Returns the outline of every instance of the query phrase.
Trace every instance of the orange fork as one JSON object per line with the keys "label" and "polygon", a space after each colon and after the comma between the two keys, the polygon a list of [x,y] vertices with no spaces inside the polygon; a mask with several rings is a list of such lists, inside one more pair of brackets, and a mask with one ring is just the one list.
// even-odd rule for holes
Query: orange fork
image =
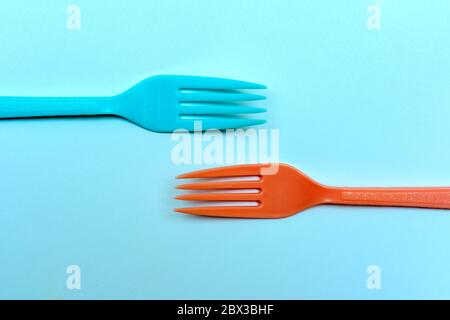
{"label": "orange fork", "polygon": [[[410,207],[450,209],[450,187],[408,188],[347,188],[331,187],[319,184],[296,169],[286,164],[278,164],[278,170],[267,170],[268,164],[250,164],[215,168],[197,171],[178,176],[177,179],[194,178],[219,178],[257,176],[258,180],[218,181],[207,181],[178,185],[176,189],[191,190],[206,190],[215,192],[190,193],[177,196],[176,199],[194,201],[213,201],[256,202],[255,206],[202,206],[174,209],[178,212],[197,215],[221,217],[246,218],[283,218],[317,205],[325,204]],[[244,192],[249,189],[257,189],[256,193]],[[229,193],[233,190],[238,193]]]}

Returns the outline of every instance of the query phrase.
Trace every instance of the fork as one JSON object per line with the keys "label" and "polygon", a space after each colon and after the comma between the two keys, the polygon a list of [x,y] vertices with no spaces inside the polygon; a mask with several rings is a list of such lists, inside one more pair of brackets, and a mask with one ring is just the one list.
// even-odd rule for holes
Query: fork
{"label": "fork", "polygon": [[[293,167],[285,164],[278,164],[278,168],[274,170],[267,170],[268,164],[252,164],[223,167],[202,170],[180,175],[178,179],[193,178],[218,178],[233,177],[236,181],[207,181],[178,185],[176,189],[191,190],[232,190],[237,193],[224,192],[194,193],[179,195],[175,199],[195,201],[216,201],[257,202],[255,206],[202,206],[174,209],[178,212],[197,215],[223,217],[246,218],[283,218],[315,206],[323,204],[411,207],[450,209],[450,187],[406,188],[351,188],[331,187],[320,184],[305,175]],[[257,176],[259,180],[243,180],[247,176]],[[257,189],[256,193],[242,192],[249,189]]]}
{"label": "fork", "polygon": [[201,122],[201,130],[216,129],[239,128],[265,123],[264,120],[245,117],[240,115],[265,112],[266,109],[244,104],[247,102],[265,99],[265,96],[242,92],[243,89],[265,89],[264,85],[241,81],[220,78],[189,76],[161,75],[147,78],[121,94],[107,97],[0,97],[0,118],[46,117],[61,116],[114,115],[122,117],[148,130],[159,132],[171,132],[179,128],[183,128],[189,131],[198,130],[194,123]]}

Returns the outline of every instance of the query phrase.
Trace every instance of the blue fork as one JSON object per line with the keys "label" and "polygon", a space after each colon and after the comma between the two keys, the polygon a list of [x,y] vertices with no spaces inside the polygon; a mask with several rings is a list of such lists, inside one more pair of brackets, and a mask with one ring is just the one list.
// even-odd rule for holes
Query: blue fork
{"label": "blue fork", "polygon": [[188,76],[165,76],[161,75],[145,79],[130,89],[118,95],[107,97],[0,97],[0,118],[47,117],[58,116],[114,115],[122,117],[148,130],[159,132],[171,132],[177,129],[182,128],[192,131],[197,130],[193,123],[200,122],[202,130],[215,129],[240,128],[264,123],[264,120],[246,117],[241,115],[265,112],[264,108],[249,106],[247,102],[265,99],[262,95],[241,92],[245,89],[264,89],[265,86],[253,83],[219,78]]}

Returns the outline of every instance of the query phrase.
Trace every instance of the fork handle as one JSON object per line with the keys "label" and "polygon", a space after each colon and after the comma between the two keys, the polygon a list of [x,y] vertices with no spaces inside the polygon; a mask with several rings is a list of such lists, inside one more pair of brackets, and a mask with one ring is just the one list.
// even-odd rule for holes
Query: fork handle
{"label": "fork handle", "polygon": [[67,116],[90,115],[98,115],[111,113],[115,100],[111,97],[38,97],[0,97],[0,118],[42,117],[51,116]]}
{"label": "fork handle", "polygon": [[347,205],[385,206],[415,207],[428,208],[433,208],[450,209],[450,187],[431,187],[427,188],[336,188],[330,189],[330,196],[327,203]]}

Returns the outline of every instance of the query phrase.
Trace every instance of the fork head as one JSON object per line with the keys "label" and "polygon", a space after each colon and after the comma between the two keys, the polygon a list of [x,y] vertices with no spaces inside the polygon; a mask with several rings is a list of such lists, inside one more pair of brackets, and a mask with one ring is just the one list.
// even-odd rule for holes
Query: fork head
{"label": "fork head", "polygon": [[[179,200],[200,201],[223,201],[246,202],[256,202],[257,206],[202,206],[174,209],[178,212],[197,215],[224,217],[247,218],[283,218],[324,202],[325,187],[311,179],[296,169],[286,164],[278,164],[278,169],[273,175],[270,169],[266,171],[268,164],[250,164],[215,168],[197,171],[181,175],[176,178],[189,178],[219,178],[232,177],[238,179],[233,181],[200,182],[178,185],[176,189],[191,190],[205,190],[209,191],[228,190],[238,191],[238,193],[223,192],[219,193],[207,192],[183,194],[175,198]],[[256,176],[258,180],[239,180],[239,177]],[[256,189],[256,193],[239,192],[239,190],[247,190]]]}
{"label": "fork head", "polygon": [[172,132],[177,129],[185,129],[189,131],[199,130],[195,125],[198,121],[201,125],[201,130],[216,129],[239,128],[265,123],[264,120],[245,117],[240,115],[265,112],[265,109],[245,104],[249,102],[265,99],[264,96],[251,93],[245,93],[240,90],[249,89],[264,89],[265,86],[253,83],[227,79],[206,77],[188,76],[162,75],[148,78],[142,81],[127,91],[118,96],[119,100],[119,115],[149,130],[159,132]]}

